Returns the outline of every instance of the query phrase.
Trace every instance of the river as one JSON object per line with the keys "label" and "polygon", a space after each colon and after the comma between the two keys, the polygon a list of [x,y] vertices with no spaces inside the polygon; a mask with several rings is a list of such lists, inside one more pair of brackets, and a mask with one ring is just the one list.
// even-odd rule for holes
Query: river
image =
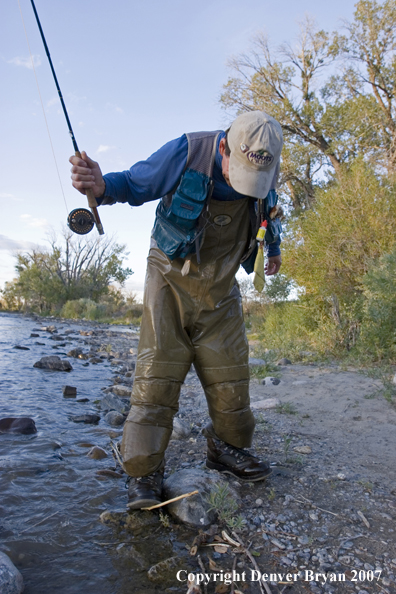
{"label": "river", "polygon": [[[147,573],[134,566],[134,561],[122,552],[124,536],[117,536],[98,520],[104,510],[125,510],[126,499],[125,480],[97,477],[97,469],[114,468],[110,445],[111,438],[117,438],[121,432],[113,430],[102,421],[97,426],[71,422],[70,415],[100,412],[98,401],[103,395],[101,388],[111,384],[114,369],[108,361],[87,367],[85,361],[70,358],[74,369],[69,373],[36,369],[32,365],[43,356],[57,354],[62,357],[71,349],[82,345],[79,333],[69,334],[67,345],[63,347],[51,339],[51,334],[40,329],[43,323],[24,316],[0,313],[0,417],[30,417],[34,419],[38,432],[33,435],[0,434],[0,550],[6,553],[21,572],[25,583],[25,594],[117,594],[158,592],[155,585],[147,583]],[[102,446],[109,454],[109,458],[99,461],[86,457],[90,445]],[[77,386],[78,398],[89,398],[85,403],[62,396],[62,385]],[[79,330],[78,324],[55,323],[61,334],[67,329]],[[147,541],[153,563],[153,542]],[[15,345],[28,347],[29,351],[16,349]],[[31,332],[37,333],[40,337],[30,337]],[[170,544],[164,541],[160,546],[165,547]]]}

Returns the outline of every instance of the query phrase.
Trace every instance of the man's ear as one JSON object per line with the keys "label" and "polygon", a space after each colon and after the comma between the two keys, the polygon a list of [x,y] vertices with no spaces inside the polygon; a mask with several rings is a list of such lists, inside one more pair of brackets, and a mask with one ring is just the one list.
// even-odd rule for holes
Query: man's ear
{"label": "man's ear", "polygon": [[219,147],[219,151],[221,156],[224,157],[225,155],[225,138],[223,138],[220,140]]}

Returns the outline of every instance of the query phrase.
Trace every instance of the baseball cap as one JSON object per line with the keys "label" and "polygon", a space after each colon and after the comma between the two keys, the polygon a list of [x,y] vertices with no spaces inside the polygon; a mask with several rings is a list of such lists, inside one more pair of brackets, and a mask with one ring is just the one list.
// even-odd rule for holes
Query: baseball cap
{"label": "baseball cap", "polygon": [[279,162],[283,143],[283,136],[280,124],[268,114],[262,111],[251,111],[238,116],[231,125],[227,138],[230,151],[229,172],[230,182],[233,188],[239,193],[257,198],[265,198],[271,188],[277,166]]}

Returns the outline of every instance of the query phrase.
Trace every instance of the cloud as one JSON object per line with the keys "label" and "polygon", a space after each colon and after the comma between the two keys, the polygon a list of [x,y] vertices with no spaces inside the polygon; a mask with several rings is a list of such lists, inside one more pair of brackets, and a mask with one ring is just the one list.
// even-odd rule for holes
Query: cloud
{"label": "cloud", "polygon": [[12,64],[17,66],[21,66],[29,69],[33,69],[32,59],[33,59],[34,67],[36,68],[40,66],[42,62],[41,63],[41,59],[39,55],[33,55],[32,58],[28,57],[22,57],[18,56],[7,61],[7,63]]}
{"label": "cloud", "polygon": [[0,191],[0,198],[3,199],[15,199],[13,195],[11,194],[5,193],[1,193]]}
{"label": "cloud", "polygon": [[120,114],[124,114],[124,110],[122,108],[115,104],[111,103],[107,103],[106,106],[108,108],[115,111],[115,112]]}
{"label": "cloud", "polygon": [[26,241],[20,241],[14,240],[4,235],[0,235],[0,250],[13,251],[28,250],[38,246],[33,243]]}
{"label": "cloud", "polygon": [[112,146],[104,145],[99,145],[99,147],[96,152],[96,153],[100,153],[109,152],[107,151],[112,150],[116,147]]}
{"label": "cloud", "polygon": [[29,214],[23,214],[19,216],[22,220],[26,222],[27,226],[36,228],[45,227],[49,225],[48,221],[45,219],[38,219]]}

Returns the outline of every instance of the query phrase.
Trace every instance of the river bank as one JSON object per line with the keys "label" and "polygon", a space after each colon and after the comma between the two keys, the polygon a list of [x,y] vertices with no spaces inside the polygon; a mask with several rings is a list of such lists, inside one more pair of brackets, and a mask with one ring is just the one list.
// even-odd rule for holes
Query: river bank
{"label": "river bank", "polygon": [[[353,370],[344,370],[336,365],[281,365],[270,367],[252,358],[251,398],[257,421],[254,450],[272,462],[273,474],[266,483],[244,484],[227,477],[237,508],[227,522],[240,521],[236,532],[243,545],[199,546],[194,556],[189,552],[198,531],[176,523],[172,517],[156,514],[153,522],[128,531],[122,521],[126,500],[125,477],[106,474],[105,470],[120,474],[110,446],[121,437],[122,425],[112,425],[102,402],[109,395],[117,395],[125,403],[132,387],[138,337],[138,328],[113,328],[90,322],[31,318],[0,313],[1,337],[1,416],[28,416],[34,419],[39,433],[32,436],[0,435],[1,460],[0,521],[1,550],[9,555],[24,577],[26,594],[93,592],[121,594],[133,592],[187,592],[186,570],[193,573],[235,571],[246,578],[235,580],[234,588],[244,592],[344,592],[395,593],[396,560],[394,522],[396,515],[395,484],[396,409],[382,396],[382,383]],[[208,418],[204,395],[194,370],[187,375],[181,394],[178,423],[190,429],[183,438],[172,440],[167,453],[167,475],[183,469],[203,469],[206,443],[199,431]],[[70,361],[74,369],[67,373],[32,368],[41,357],[55,354]],[[222,528],[231,536],[232,528],[217,521],[215,528],[206,529],[206,545],[220,544]],[[209,579],[206,592],[230,593],[233,585]],[[98,424],[74,423],[72,416],[99,414]],[[120,524],[100,523],[103,512],[119,513]],[[66,383],[77,388],[77,398],[64,398],[62,388]],[[97,460],[86,455],[95,446],[102,448],[107,456]],[[252,570],[284,577],[260,582]],[[277,378],[262,385],[259,369]],[[151,571],[158,563],[174,558],[170,565]],[[226,504],[217,499],[218,512]]]}

